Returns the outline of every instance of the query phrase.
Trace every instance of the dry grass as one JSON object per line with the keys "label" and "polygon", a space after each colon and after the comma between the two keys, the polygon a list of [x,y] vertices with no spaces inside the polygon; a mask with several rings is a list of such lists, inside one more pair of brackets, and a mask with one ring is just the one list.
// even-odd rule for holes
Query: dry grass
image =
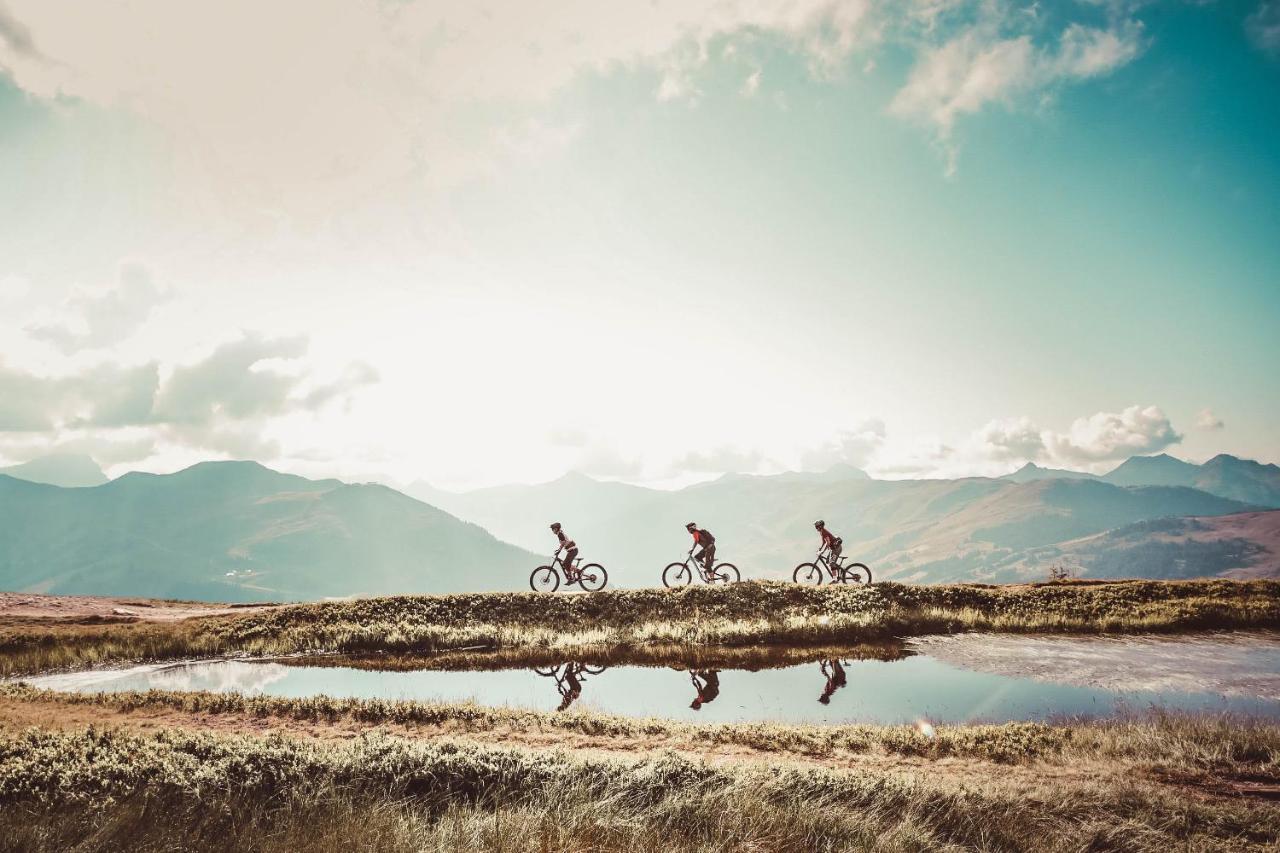
{"label": "dry grass", "polygon": [[[676,850],[975,850],[1078,851],[1254,850],[1280,843],[1280,807],[1251,799],[1189,795],[1187,789],[1110,774],[1091,781],[1035,780],[1024,773],[1013,785],[996,774],[968,779],[946,774],[845,773],[792,763],[712,765],[670,752],[638,760],[580,758],[561,752],[533,752],[446,741],[418,742],[376,735],[338,744],[166,732],[144,737],[94,730],[56,734],[33,731],[0,740],[0,849],[17,850],[223,850]],[[1142,744],[1117,728],[1103,734],[1133,749]],[[1187,729],[1174,742],[1197,741],[1216,732]],[[1264,748],[1274,753],[1274,731]]]}
{"label": "dry grass", "polygon": [[505,650],[509,654],[638,647],[767,644],[852,644],[905,636],[966,630],[1029,632],[1134,632],[1280,628],[1280,581],[1146,581],[995,586],[973,585],[913,586],[885,583],[866,588],[835,587],[811,588],[776,582],[747,582],[724,588],[692,587],[680,590],[618,590],[580,596],[503,593],[397,597],[298,605],[264,611],[195,618],[173,623],[7,625],[0,628],[0,676],[124,661],[160,660],[221,655],[277,655],[303,653],[431,653],[463,649]]}

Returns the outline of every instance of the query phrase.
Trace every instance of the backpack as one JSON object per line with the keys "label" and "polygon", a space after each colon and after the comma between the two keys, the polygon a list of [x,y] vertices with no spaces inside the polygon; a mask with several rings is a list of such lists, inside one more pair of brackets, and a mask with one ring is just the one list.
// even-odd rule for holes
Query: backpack
{"label": "backpack", "polygon": [[715,538],[707,529],[699,529],[699,545],[713,545],[715,542]]}

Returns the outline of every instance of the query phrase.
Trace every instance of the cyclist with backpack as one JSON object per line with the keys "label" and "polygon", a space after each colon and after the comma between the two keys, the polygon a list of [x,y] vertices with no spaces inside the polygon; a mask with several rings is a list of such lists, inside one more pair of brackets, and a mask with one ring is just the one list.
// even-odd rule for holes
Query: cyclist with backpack
{"label": "cyclist with backpack", "polygon": [[690,677],[696,692],[696,697],[691,703],[690,708],[695,711],[700,710],[703,704],[713,701],[719,695],[720,689],[719,674],[718,670],[706,670],[704,671],[690,671]]}
{"label": "cyclist with backpack", "polygon": [[693,521],[686,525],[687,531],[693,536],[694,547],[702,549],[694,556],[695,560],[702,562],[708,572],[712,570],[715,551],[715,538],[708,530],[699,528]]}
{"label": "cyclist with backpack", "polygon": [[835,566],[842,552],[842,539],[829,531],[826,527],[824,520],[819,519],[814,524],[821,537],[821,546],[819,551],[820,555],[825,548],[830,554],[828,562],[829,568],[833,576],[835,575]]}
{"label": "cyclist with backpack", "polygon": [[562,563],[566,577],[571,583],[574,579],[577,571],[574,562],[578,554],[578,548],[575,542],[566,536],[559,521],[550,525],[550,529],[559,539],[559,550],[565,551]]}

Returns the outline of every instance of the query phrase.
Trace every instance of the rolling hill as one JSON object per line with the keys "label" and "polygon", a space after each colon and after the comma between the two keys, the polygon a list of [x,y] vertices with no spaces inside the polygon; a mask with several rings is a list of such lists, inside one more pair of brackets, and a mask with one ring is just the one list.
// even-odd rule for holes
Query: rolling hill
{"label": "rolling hill", "polygon": [[39,592],[153,596],[209,600],[315,599],[343,595],[519,589],[538,558],[438,509],[381,485],[349,485],[333,480],[316,481],[280,473],[250,462],[209,462],[169,475],[131,473],[97,487],[68,489],[0,476],[0,588]]}
{"label": "rolling hill", "polygon": [[[1043,579],[1053,559],[1035,557],[1042,549],[1152,519],[1241,513],[1258,507],[1184,486],[1118,486],[1092,478],[1053,478],[1016,482],[1005,479],[915,480],[883,481],[854,476],[791,473],[770,476],[732,475],[672,492],[596,481],[576,473],[547,484],[499,487],[462,494],[421,490],[416,494],[523,547],[550,552],[554,544],[546,524],[559,519],[583,549],[583,556],[605,563],[618,585],[654,585],[664,564],[683,557],[691,543],[682,526],[692,519],[717,534],[720,557],[736,563],[747,577],[789,577],[792,567],[813,555],[818,541],[811,522],[820,517],[845,540],[847,553],[872,564],[878,578],[918,582]],[[1183,565],[1183,577],[1218,573],[1219,563]]]}

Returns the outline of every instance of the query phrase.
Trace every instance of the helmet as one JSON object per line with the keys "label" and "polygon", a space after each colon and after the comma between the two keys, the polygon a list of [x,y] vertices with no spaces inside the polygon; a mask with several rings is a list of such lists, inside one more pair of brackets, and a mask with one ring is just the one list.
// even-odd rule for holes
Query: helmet
{"label": "helmet", "polygon": [[822,519],[815,521],[814,525],[816,529],[822,529],[825,527],[825,523]]}
{"label": "helmet", "polygon": [[693,522],[689,522],[686,526],[686,529],[691,531],[697,529],[697,524]]}
{"label": "helmet", "polygon": [[550,529],[553,531],[558,531],[561,529],[561,525],[559,522],[555,522],[550,525]]}

